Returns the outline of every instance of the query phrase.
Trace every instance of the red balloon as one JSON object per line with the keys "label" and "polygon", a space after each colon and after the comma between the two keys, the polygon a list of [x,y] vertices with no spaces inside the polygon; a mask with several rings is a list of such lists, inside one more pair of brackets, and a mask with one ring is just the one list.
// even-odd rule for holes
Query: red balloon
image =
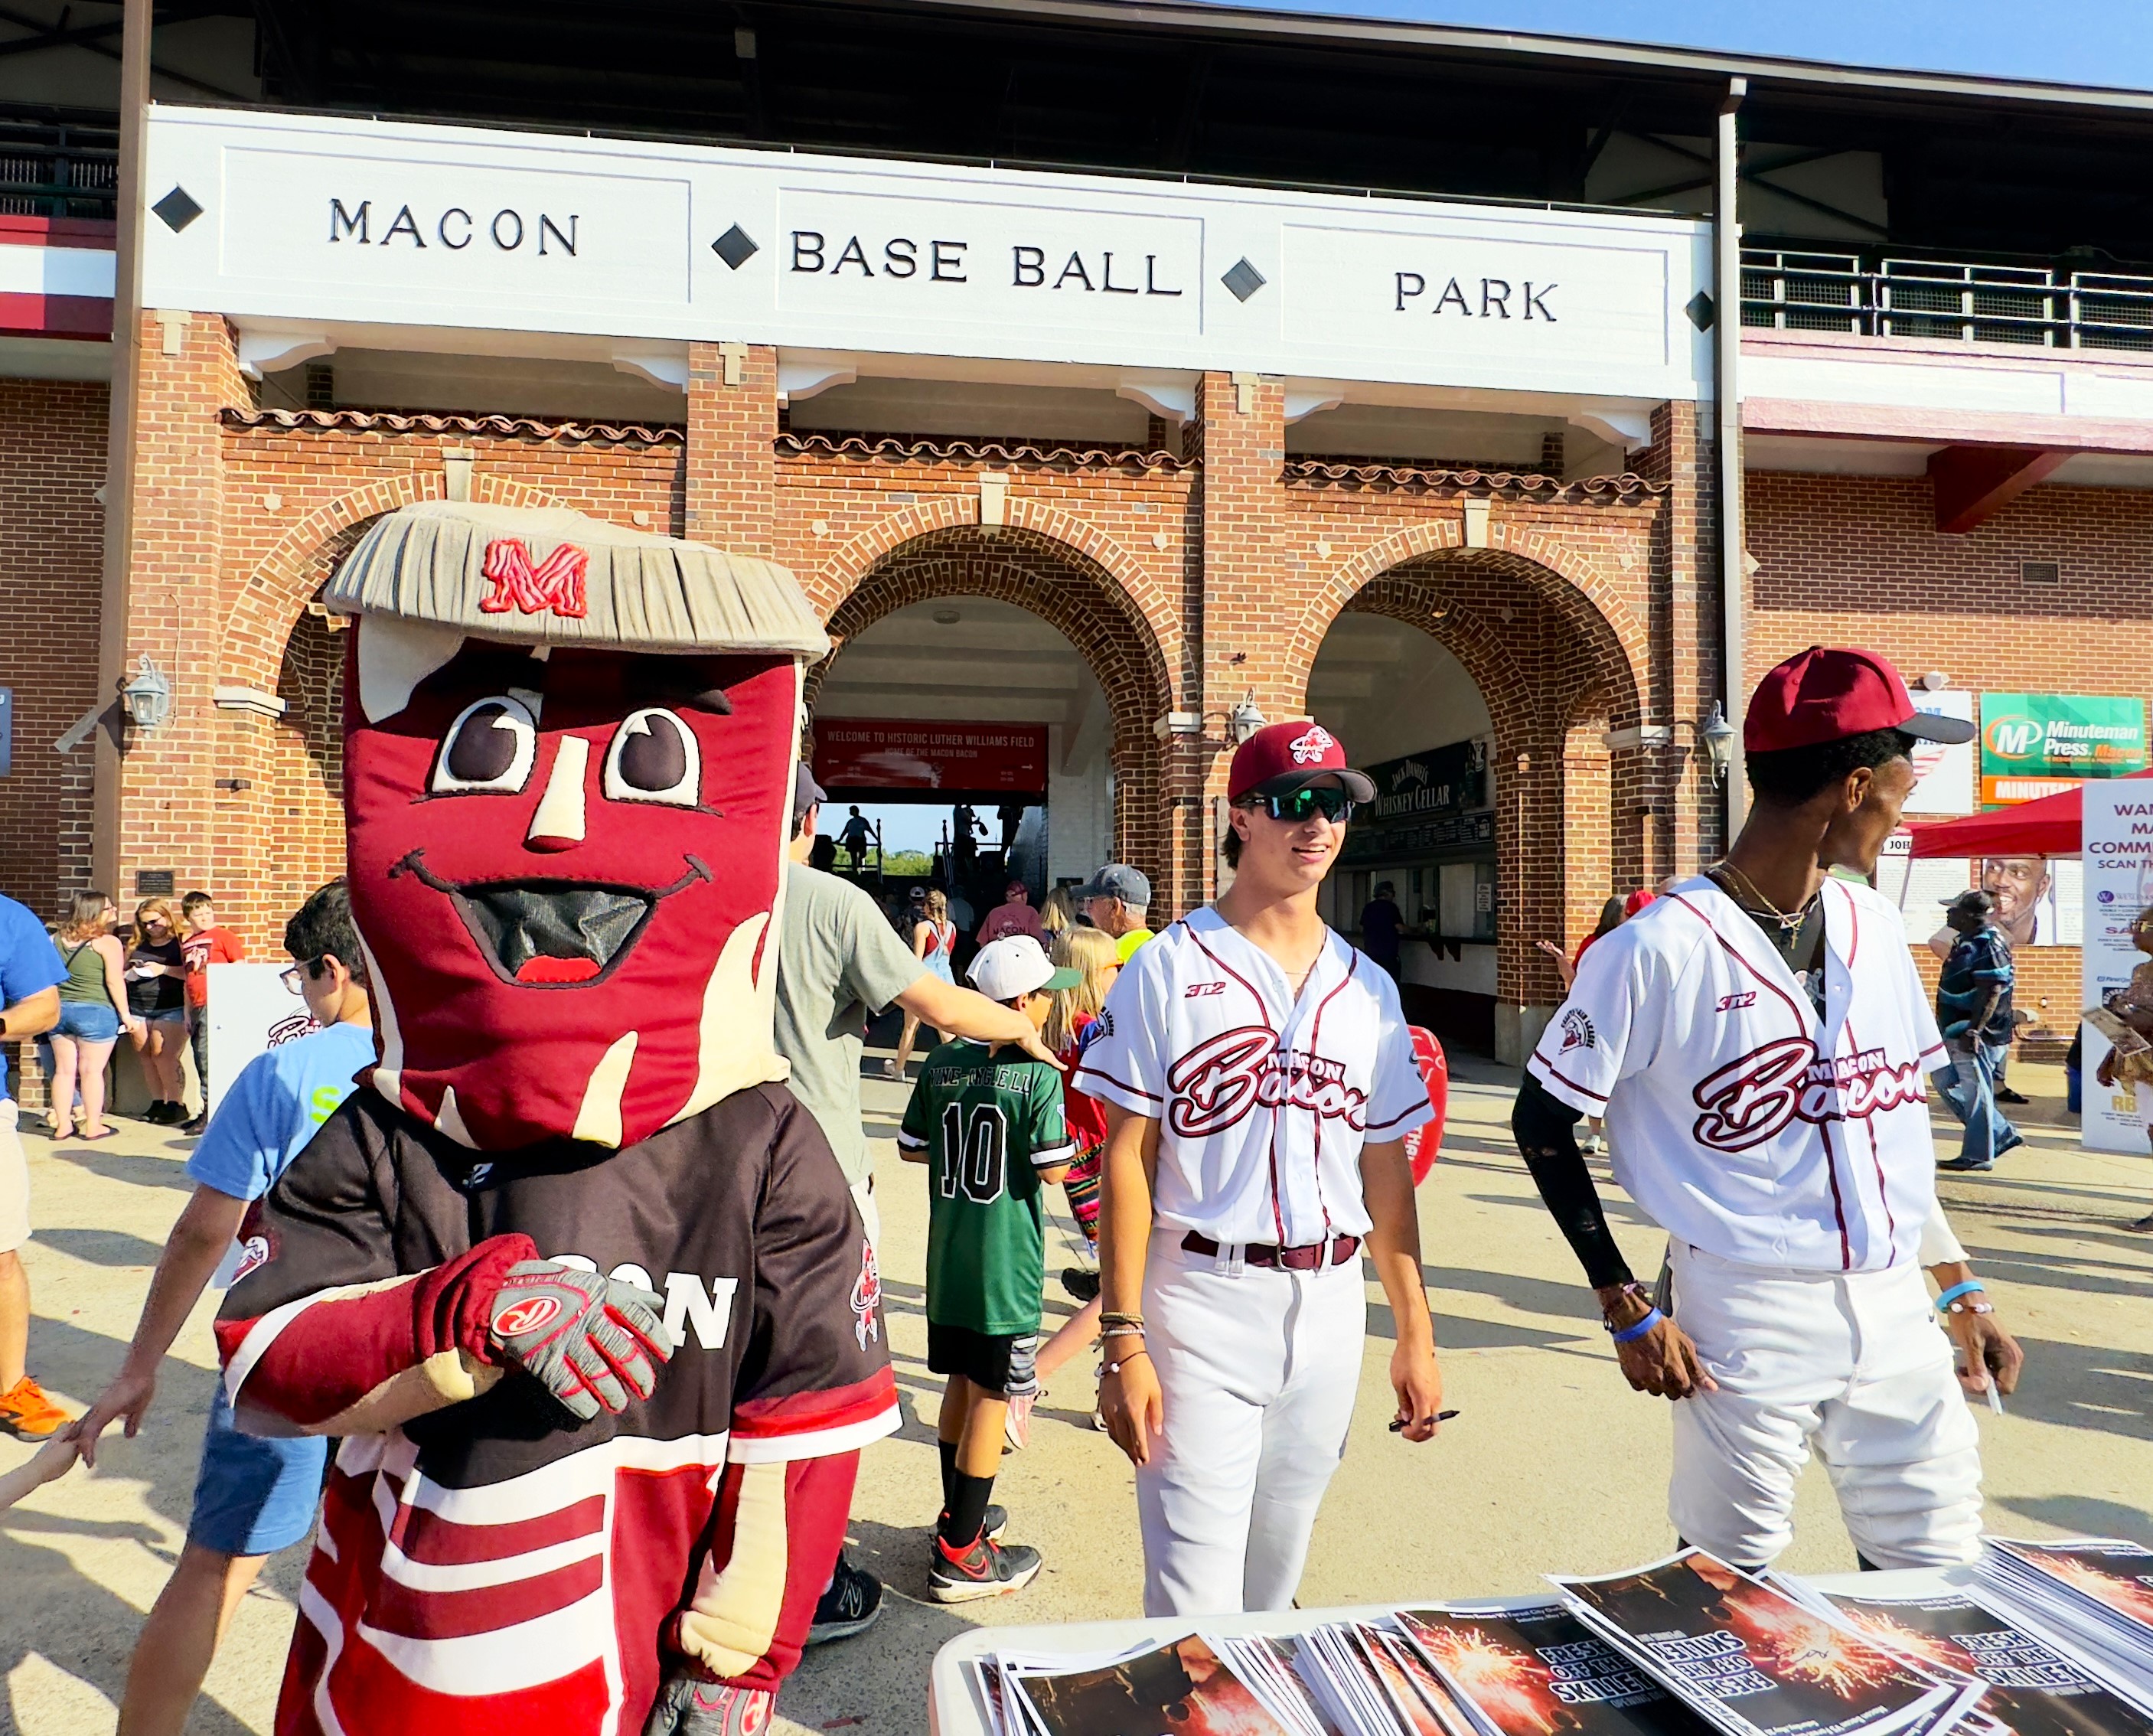
{"label": "red balloon", "polygon": [[1448,1076],[1447,1059],[1440,1042],[1431,1031],[1418,1026],[1407,1026],[1415,1059],[1428,1092],[1433,1119],[1406,1136],[1404,1144],[1415,1186],[1424,1181],[1439,1155],[1447,1111]]}

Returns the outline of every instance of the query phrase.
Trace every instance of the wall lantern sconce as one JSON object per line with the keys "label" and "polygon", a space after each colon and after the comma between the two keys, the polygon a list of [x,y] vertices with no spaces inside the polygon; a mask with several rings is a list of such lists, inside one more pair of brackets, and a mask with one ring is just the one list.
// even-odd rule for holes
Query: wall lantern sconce
{"label": "wall lantern sconce", "polygon": [[120,695],[124,710],[138,728],[145,732],[154,731],[168,720],[171,712],[172,690],[169,680],[145,653],[140,657],[136,672],[122,685]]}
{"label": "wall lantern sconce", "polygon": [[1267,718],[1255,703],[1251,690],[1229,713],[1228,721],[1229,733],[1236,746],[1244,744],[1266,725]]}
{"label": "wall lantern sconce", "polygon": [[1699,731],[1699,737],[1706,751],[1716,781],[1724,781],[1732,765],[1737,731],[1726,717],[1722,704],[1715,702],[1710,716]]}

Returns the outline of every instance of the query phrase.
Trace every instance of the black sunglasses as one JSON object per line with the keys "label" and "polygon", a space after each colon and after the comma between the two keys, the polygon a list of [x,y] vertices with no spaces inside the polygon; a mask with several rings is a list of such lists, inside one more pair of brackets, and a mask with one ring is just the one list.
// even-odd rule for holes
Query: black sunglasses
{"label": "black sunglasses", "polygon": [[1343,823],[1350,819],[1356,804],[1342,789],[1329,787],[1306,787],[1286,793],[1247,797],[1240,806],[1263,808],[1275,820],[1293,822],[1305,822],[1319,813],[1333,823]]}

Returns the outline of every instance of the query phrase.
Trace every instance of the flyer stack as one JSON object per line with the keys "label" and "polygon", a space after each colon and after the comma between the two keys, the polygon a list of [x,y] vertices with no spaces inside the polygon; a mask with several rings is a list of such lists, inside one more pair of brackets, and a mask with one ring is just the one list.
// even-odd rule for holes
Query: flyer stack
{"label": "flyer stack", "polygon": [[1982,1589],[2032,1632],[2117,1684],[2140,1706],[2153,1711],[2153,1550],[2125,1540],[2087,1538],[2036,1544],[1993,1538],[1986,1540],[1979,1571]]}
{"label": "flyer stack", "polygon": [[1087,1656],[1000,1652],[969,1663],[996,1736],[2153,1736],[2153,1550],[2094,1540],[2064,1545],[1993,1544],[1976,1584],[1828,1594],[1788,1577],[1751,1576],[1695,1550],[1616,1576],[1550,1578],[1558,1596],[1400,1608],[1282,1634],[1200,1634]]}

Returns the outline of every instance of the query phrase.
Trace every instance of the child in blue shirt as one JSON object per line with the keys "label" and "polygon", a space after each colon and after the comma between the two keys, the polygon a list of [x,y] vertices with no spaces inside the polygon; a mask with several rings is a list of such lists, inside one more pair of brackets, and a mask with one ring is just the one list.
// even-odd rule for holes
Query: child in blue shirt
{"label": "child in blue shirt", "polygon": [[[152,1399],[160,1365],[207,1283],[227,1285],[262,1253],[237,1240],[247,1207],[269,1189],[354,1087],[354,1075],[376,1061],[369,995],[344,881],[318,889],[286,926],[283,943],[295,961],[284,980],[320,1027],[256,1057],[234,1079],[186,1168],[197,1187],[168,1239],[124,1367],[74,1431],[85,1462],[94,1466],[99,1435],[117,1418],[133,1438]],[[230,1617],[268,1555],[309,1535],[326,1469],[328,1442],[322,1437],[266,1439],[238,1432],[221,1380],[212,1398],[186,1543],[176,1567],[143,1627],[129,1676],[120,1718],[126,1728],[178,1730],[184,1723]]]}

